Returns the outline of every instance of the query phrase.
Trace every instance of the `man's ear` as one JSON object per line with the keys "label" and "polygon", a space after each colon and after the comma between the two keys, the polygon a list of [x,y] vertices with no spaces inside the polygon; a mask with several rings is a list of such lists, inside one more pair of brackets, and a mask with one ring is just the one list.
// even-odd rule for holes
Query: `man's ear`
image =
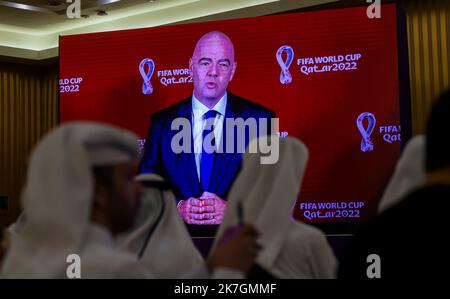
{"label": "man's ear", "polygon": [[230,78],[229,82],[230,81],[233,79],[235,71],[236,71],[237,66],[237,62],[233,62],[232,70]]}
{"label": "man's ear", "polygon": [[189,60],[189,71],[192,78],[193,75],[193,61],[191,57]]}

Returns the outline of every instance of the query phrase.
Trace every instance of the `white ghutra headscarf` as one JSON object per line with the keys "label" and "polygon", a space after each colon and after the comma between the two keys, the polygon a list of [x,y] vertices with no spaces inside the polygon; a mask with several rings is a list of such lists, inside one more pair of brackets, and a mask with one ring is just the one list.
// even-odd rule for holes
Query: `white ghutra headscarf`
{"label": "white ghutra headscarf", "polygon": [[[329,278],[334,277],[336,261],[324,235],[317,229],[307,224],[292,220],[292,211],[299,194],[308,159],[308,151],[305,145],[299,140],[292,137],[288,137],[279,140],[279,160],[274,164],[260,164],[262,153],[253,154],[246,152],[243,157],[242,168],[233,186],[227,199],[228,203],[226,213],[217,233],[214,247],[221,240],[227,229],[238,224],[238,204],[242,202],[244,222],[254,224],[261,235],[258,241],[263,247],[256,261],[259,265],[279,278]],[[266,138],[280,138],[276,135],[251,141],[248,148],[257,148],[254,143],[260,142],[267,144]]]}
{"label": "white ghutra headscarf", "polygon": [[378,210],[379,213],[398,203],[403,198],[423,183],[425,176],[425,149],[426,137],[423,135],[418,135],[409,140],[404,149],[398,161],[394,172],[386,188],[379,205]]}
{"label": "white ghutra headscarf", "polygon": [[177,211],[175,198],[172,192],[162,178],[155,174],[140,174],[135,179],[144,185],[144,191],[141,197],[139,211],[134,223],[134,227],[128,232],[119,237],[118,243],[121,248],[130,252],[137,256],[140,262],[157,278],[165,278],[171,279],[180,277],[191,274],[193,270],[198,269],[204,265],[205,261],[193,243],[188,231]]}
{"label": "white ghutra headscarf", "polygon": [[17,234],[11,240],[10,247],[1,270],[3,276],[11,278],[66,278],[66,257],[71,254],[79,254],[83,259],[83,250],[86,245],[87,237],[92,234],[91,211],[93,197],[94,179],[91,167],[98,166],[108,166],[128,162],[136,162],[138,157],[137,137],[127,131],[96,123],[70,123],[57,128],[46,135],[33,151],[28,169],[27,180],[21,198],[23,209],[23,215],[17,229]]}

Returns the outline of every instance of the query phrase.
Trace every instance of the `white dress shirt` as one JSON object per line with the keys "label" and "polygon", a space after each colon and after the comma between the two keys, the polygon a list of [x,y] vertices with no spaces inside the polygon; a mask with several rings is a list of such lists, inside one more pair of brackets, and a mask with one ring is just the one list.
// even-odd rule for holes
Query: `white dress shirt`
{"label": "white dress shirt", "polygon": [[212,109],[210,109],[199,101],[193,94],[192,99],[192,118],[193,130],[194,152],[198,178],[200,181],[200,165],[202,149],[202,133],[206,122],[203,118],[203,115],[210,110],[214,110],[218,112],[215,119],[214,124],[214,134],[216,142],[216,146],[219,147],[222,140],[223,125],[224,121],[227,102],[227,92],[217,103]]}

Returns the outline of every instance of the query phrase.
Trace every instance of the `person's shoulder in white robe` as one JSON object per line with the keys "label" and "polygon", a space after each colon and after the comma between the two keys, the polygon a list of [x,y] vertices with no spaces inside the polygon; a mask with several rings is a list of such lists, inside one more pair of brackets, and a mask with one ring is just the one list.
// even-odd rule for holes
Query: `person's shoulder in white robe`
{"label": "person's shoulder in white robe", "polygon": [[90,227],[88,235],[86,239],[86,244],[81,251],[81,278],[153,278],[153,276],[135,257],[128,253],[118,249],[112,236],[106,229],[93,223]]}
{"label": "person's shoulder in white robe", "polygon": [[337,260],[324,234],[318,229],[311,225],[300,222],[292,222],[286,238],[279,255],[276,259],[272,270],[274,274],[280,278],[293,279],[305,279],[309,278],[318,279],[331,279],[336,277]]}

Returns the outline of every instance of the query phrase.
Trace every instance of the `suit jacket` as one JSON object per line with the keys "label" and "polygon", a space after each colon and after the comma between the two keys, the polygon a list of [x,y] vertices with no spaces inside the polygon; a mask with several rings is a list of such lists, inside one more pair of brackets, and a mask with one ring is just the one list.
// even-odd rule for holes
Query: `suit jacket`
{"label": "suit jacket", "polygon": [[[144,148],[144,154],[139,169],[139,173],[155,173],[160,175],[170,182],[176,197],[177,201],[191,197],[199,197],[203,192],[202,187],[198,179],[193,148],[192,133],[191,134],[191,153],[183,153],[177,154],[172,151],[171,146],[172,137],[179,132],[171,129],[171,123],[176,118],[183,117],[188,119],[192,126],[192,98],[190,97],[179,102],[152,115],[150,122],[151,122]],[[216,156],[209,191],[225,199],[228,192],[239,170],[242,154],[235,151],[234,153],[217,153]],[[268,132],[257,132],[258,136],[270,132],[270,119],[276,116],[274,112],[260,105],[233,95],[228,92],[228,97],[225,118],[242,118],[245,120],[249,118],[261,119],[266,118],[268,121]],[[224,142],[224,149],[226,149],[226,141],[225,122],[222,136],[222,142]],[[248,130],[246,130],[245,139],[245,144],[247,147],[249,141]],[[235,129],[235,136],[237,136]]]}

